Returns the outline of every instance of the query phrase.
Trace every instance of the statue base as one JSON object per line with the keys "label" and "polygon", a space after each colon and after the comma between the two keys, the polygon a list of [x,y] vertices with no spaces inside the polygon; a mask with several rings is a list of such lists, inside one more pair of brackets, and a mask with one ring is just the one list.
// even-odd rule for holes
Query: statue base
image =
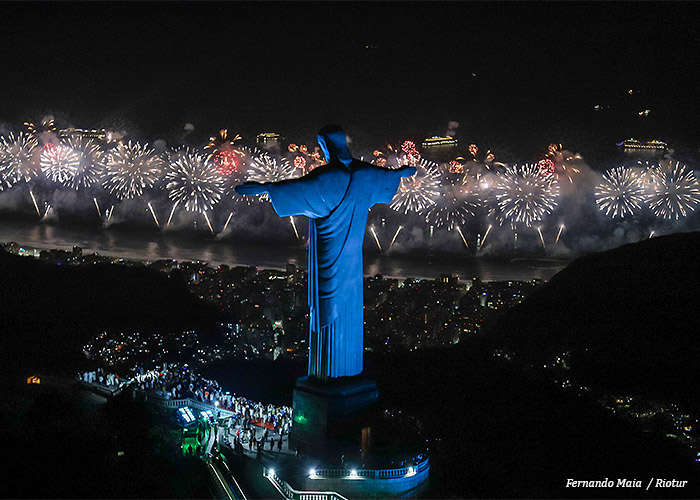
{"label": "statue base", "polygon": [[324,381],[309,377],[298,378],[293,396],[293,416],[294,420],[290,437],[290,448],[298,449],[301,454],[338,459],[341,454],[352,455],[364,448],[366,452],[369,447],[369,421],[368,416],[375,406],[378,398],[376,382],[372,379],[361,376],[355,376]]}

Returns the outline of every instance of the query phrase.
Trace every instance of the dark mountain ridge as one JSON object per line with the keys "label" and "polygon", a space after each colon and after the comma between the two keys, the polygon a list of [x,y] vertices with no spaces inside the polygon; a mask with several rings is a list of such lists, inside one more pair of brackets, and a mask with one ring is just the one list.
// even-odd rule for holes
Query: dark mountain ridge
{"label": "dark mountain ridge", "polygon": [[634,391],[651,396],[665,395],[680,398],[687,402],[695,401],[699,393],[695,367],[700,351],[697,315],[700,292],[700,233],[694,232],[653,238],[577,259],[519,305],[505,313],[486,334],[498,345],[514,352],[519,359],[532,364],[552,362],[559,354],[570,352],[571,372],[585,383],[590,383],[612,390]]}
{"label": "dark mountain ridge", "polygon": [[176,272],[167,276],[145,267],[106,264],[84,265],[58,265],[28,257],[17,256],[0,249],[0,333],[6,358],[10,363],[4,367],[34,370],[51,369],[65,374],[68,362],[71,368],[83,357],[78,354],[81,347],[91,336],[102,331],[158,331],[162,332],[181,331],[191,328],[203,329],[216,327],[216,308],[194,296],[188,291],[183,277]]}

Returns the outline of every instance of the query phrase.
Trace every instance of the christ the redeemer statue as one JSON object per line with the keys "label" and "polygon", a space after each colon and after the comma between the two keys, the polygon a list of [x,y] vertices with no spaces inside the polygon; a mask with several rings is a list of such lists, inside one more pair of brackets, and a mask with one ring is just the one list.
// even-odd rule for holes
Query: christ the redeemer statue
{"label": "christ the redeemer statue", "polygon": [[281,217],[305,215],[309,218],[309,239],[308,292],[310,311],[309,377],[325,380],[358,375],[363,371],[363,273],[362,248],[369,208],[378,203],[389,203],[397,191],[401,178],[415,174],[415,168],[409,166],[393,171],[351,158],[345,133],[339,126],[327,126],[318,133],[318,142],[328,163],[299,178],[265,184],[248,182],[237,187],[236,191],[243,195],[258,195],[267,193],[277,214]]}

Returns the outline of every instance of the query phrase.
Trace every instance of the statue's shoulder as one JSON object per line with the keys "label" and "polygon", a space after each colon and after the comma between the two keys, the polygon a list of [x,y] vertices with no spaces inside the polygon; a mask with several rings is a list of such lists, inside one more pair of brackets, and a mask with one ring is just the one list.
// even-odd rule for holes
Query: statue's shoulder
{"label": "statue's shoulder", "polygon": [[354,158],[351,164],[354,171],[355,170],[371,170],[380,168],[382,168],[367,162],[355,159]]}
{"label": "statue's shoulder", "polygon": [[359,160],[353,160],[352,167],[353,175],[356,175],[364,177],[374,177],[386,172],[390,172],[392,170]]}
{"label": "statue's shoulder", "polygon": [[332,163],[322,165],[315,168],[310,172],[306,174],[303,178],[319,184],[319,188],[325,191],[333,190],[339,187],[346,186],[350,182],[351,174],[343,164],[338,164]]}
{"label": "statue's shoulder", "polygon": [[302,177],[305,179],[313,179],[336,175],[343,170],[336,165],[332,164],[324,164],[314,168],[314,169],[307,173]]}

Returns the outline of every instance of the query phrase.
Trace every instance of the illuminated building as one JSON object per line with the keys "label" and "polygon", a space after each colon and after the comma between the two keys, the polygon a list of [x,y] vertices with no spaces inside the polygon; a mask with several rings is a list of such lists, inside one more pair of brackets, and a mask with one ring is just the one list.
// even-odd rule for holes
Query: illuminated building
{"label": "illuminated building", "polygon": [[259,144],[266,144],[272,142],[279,142],[283,139],[279,134],[270,132],[261,133],[256,136],[256,142]]}
{"label": "illuminated building", "polygon": [[458,140],[452,137],[447,137],[433,136],[433,137],[425,139],[421,144],[423,148],[451,147],[457,146]]}
{"label": "illuminated building", "polygon": [[631,138],[616,144],[620,147],[624,149],[635,149],[658,150],[667,150],[668,146],[666,143],[658,140],[642,141]]}
{"label": "illuminated building", "polygon": [[80,137],[100,140],[110,142],[113,140],[113,133],[104,129],[95,130],[97,129],[90,130],[70,128],[58,130],[58,136],[61,138],[76,138]]}

